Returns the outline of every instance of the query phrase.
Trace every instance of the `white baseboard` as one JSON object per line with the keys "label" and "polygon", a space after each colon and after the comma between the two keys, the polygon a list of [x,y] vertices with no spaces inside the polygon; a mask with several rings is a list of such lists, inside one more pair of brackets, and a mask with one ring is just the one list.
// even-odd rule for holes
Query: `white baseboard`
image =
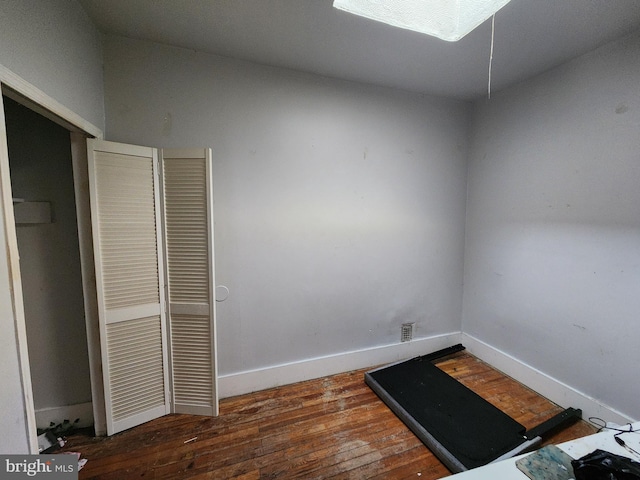
{"label": "white baseboard", "polygon": [[81,420],[74,426],[82,428],[93,425],[93,411],[91,402],[76,404],[67,406],[46,408],[35,410],[37,428],[45,429],[49,427],[51,423],[57,424],[61,423],[66,419],[72,423],[77,419]]}
{"label": "white baseboard", "polygon": [[426,338],[417,338],[407,342],[388,345],[344,353],[254,370],[219,376],[218,381],[219,396],[225,398],[298,382],[358,369],[377,366],[425,354],[460,343],[460,331]]}
{"label": "white baseboard", "polygon": [[598,417],[604,420],[618,424],[623,424],[636,421],[608,406],[601,403],[585,394],[499,350],[466,333],[462,333],[460,341],[470,353],[564,408],[572,407],[582,409],[584,419],[591,417]]}
{"label": "white baseboard", "polygon": [[358,369],[382,365],[428,353],[457,344],[462,343],[470,353],[564,408],[573,407],[583,410],[583,418],[596,417],[618,424],[625,424],[635,420],[505,353],[468,334],[460,332],[451,333],[425,338],[420,338],[407,342],[371,348],[270,367],[220,376],[218,380],[219,396],[224,398]]}

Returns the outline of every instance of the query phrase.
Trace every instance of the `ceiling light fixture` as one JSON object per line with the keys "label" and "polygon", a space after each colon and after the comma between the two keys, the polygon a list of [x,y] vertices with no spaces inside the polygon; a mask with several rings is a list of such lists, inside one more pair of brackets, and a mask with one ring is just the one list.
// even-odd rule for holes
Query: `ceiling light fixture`
{"label": "ceiling light fixture", "polygon": [[492,16],[511,0],[334,0],[333,7],[374,20],[398,27],[434,36],[447,41],[455,41],[459,40]]}

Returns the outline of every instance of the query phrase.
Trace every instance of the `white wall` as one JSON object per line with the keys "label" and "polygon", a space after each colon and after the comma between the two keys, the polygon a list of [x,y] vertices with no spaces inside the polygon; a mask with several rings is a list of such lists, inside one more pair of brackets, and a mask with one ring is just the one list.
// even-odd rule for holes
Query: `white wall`
{"label": "white wall", "polygon": [[292,72],[120,37],[105,38],[105,103],[107,114],[106,139],[155,146],[213,146],[214,152],[217,282],[230,288],[229,300],[218,304],[219,368],[224,375],[400,342],[400,324],[416,321],[416,335],[422,338],[460,330],[468,113],[468,104]]}
{"label": "white wall", "polygon": [[[103,92],[100,36],[80,6],[74,0],[11,0],[0,2],[0,63],[93,124],[101,128],[104,124]],[[0,328],[1,334],[0,357],[0,397],[5,429],[0,439],[0,453],[27,453],[29,446],[26,425],[26,409],[23,398],[16,344],[16,333],[9,287],[9,277],[6,254],[1,254],[0,259]],[[0,218],[0,240],[3,244],[1,250],[6,253],[6,233],[4,229],[4,218]]]}
{"label": "white wall", "polygon": [[463,331],[632,418],[640,418],[640,386],[637,379],[640,299],[640,61],[640,35],[636,34],[597,50],[549,72],[476,104],[470,156],[467,213]]}
{"label": "white wall", "polygon": [[100,35],[76,0],[3,0],[0,4],[0,64],[15,73],[100,129],[104,130],[103,77],[102,66],[102,48]]}
{"label": "white wall", "polygon": [[[56,407],[87,403],[91,401],[91,395],[77,225],[69,131],[21,105],[4,98],[10,159],[12,188],[14,196],[30,201],[49,201],[52,208],[52,223],[17,224],[17,233],[32,383],[36,411]],[[39,427],[49,427],[49,421],[44,421]],[[91,419],[84,418],[83,424],[92,424]]]}

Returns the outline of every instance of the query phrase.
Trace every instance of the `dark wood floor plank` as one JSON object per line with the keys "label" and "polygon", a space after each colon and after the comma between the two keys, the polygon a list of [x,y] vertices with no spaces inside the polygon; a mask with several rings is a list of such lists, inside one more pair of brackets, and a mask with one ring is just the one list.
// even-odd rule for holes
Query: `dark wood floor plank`
{"label": "dark wood floor plank", "polygon": [[438,461],[433,454],[421,446],[416,446],[411,449],[396,456],[385,458],[383,461],[366,465],[361,468],[331,477],[332,479],[353,478],[365,478],[371,480],[379,480],[411,478],[415,480],[440,478],[451,474],[445,466]]}
{"label": "dark wood floor plank", "polygon": [[[64,450],[81,452],[88,462],[79,479],[232,479],[245,480],[334,478],[339,479],[411,479],[429,480],[446,476],[450,473],[364,383],[364,369],[221,400],[220,416],[215,418],[186,415],[170,415],[107,438],[96,438],[81,434],[70,436]],[[438,362],[439,367],[528,428],[537,425],[563,409],[467,353],[463,352]],[[593,433],[595,429],[584,421],[553,435],[546,443],[557,443]]]}
{"label": "dark wood floor plank", "polygon": [[373,461],[377,461],[391,454],[391,449],[401,452],[421,444],[411,432],[401,429],[400,433],[389,435],[389,431],[385,432],[379,431],[377,435],[368,434],[365,430],[354,432],[349,436],[342,435],[338,438],[333,437],[334,442],[328,441],[320,445],[311,446],[305,443],[302,449],[298,446],[288,448],[285,462],[270,465],[263,470],[267,477],[280,478],[325,478]]}

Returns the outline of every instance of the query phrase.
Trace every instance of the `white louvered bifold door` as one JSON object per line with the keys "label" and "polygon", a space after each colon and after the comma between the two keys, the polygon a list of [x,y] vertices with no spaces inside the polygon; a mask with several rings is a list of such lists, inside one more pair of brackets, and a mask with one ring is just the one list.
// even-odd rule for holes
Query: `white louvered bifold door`
{"label": "white louvered bifold door", "polygon": [[126,145],[97,140],[88,140],[88,151],[91,209],[98,298],[102,363],[107,419],[107,433],[110,435],[169,413],[168,364],[166,341],[166,322],[164,288],[164,273],[161,237],[158,233],[158,224],[160,217],[159,184],[157,169],[157,151],[151,148]]}
{"label": "white louvered bifold door", "polygon": [[215,317],[213,235],[213,213],[211,155],[211,149],[162,149],[161,154],[163,185],[164,219],[166,240],[166,259],[169,311],[170,361],[174,412],[205,415],[218,415]]}

